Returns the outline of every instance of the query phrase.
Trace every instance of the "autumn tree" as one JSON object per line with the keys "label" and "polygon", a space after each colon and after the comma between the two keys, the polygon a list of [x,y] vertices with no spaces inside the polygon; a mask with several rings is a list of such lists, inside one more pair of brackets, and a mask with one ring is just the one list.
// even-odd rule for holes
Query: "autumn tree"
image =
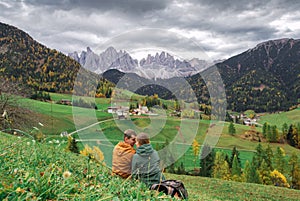
{"label": "autumn tree", "polygon": [[194,156],[194,169],[196,165],[196,160],[199,156],[199,144],[196,139],[194,139],[192,145],[193,152]]}
{"label": "autumn tree", "polygon": [[290,187],[289,183],[287,181],[286,177],[281,173],[275,169],[276,170],[274,170],[270,173],[270,177],[273,184],[273,185],[283,187]]}
{"label": "autumn tree", "polygon": [[231,176],[231,175],[228,162],[225,159],[225,153],[218,151],[217,153],[216,151],[216,156],[214,161],[213,172],[213,178],[217,178],[225,180],[230,180]]}

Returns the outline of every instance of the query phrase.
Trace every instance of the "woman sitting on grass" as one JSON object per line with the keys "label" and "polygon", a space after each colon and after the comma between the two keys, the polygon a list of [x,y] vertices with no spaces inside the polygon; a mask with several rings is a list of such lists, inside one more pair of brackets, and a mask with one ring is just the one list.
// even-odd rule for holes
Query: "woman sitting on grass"
{"label": "woman sitting on grass", "polygon": [[158,154],[156,150],[155,151],[150,143],[150,139],[147,133],[141,133],[137,135],[136,140],[136,144],[137,148],[132,160],[132,177],[141,181],[145,183],[149,188],[154,184],[160,183],[161,181],[166,179],[165,178],[164,176],[161,172],[160,165],[160,159]]}

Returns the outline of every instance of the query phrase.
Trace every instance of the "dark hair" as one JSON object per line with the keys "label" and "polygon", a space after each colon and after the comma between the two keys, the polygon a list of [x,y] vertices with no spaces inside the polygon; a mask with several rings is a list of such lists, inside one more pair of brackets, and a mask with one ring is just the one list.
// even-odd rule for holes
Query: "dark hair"
{"label": "dark hair", "polygon": [[147,144],[151,143],[150,142],[150,139],[148,134],[144,133],[139,133],[141,134],[138,134],[136,139],[140,145]]}
{"label": "dark hair", "polygon": [[127,137],[128,139],[132,138],[133,134],[135,137],[137,135],[135,131],[131,129],[128,129],[124,131],[124,138]]}

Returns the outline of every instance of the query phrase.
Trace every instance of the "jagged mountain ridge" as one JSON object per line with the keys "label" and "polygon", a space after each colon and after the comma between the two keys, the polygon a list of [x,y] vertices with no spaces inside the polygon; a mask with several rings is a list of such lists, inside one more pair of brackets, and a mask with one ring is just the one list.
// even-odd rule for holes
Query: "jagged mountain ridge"
{"label": "jagged mountain ridge", "polygon": [[191,63],[187,61],[183,61],[176,59],[168,53],[165,52],[157,53],[153,56],[149,53],[147,57],[140,60],[134,59],[125,51],[120,50],[118,53],[115,48],[111,47],[107,48],[105,51],[98,55],[93,52],[88,46],[87,50],[81,52],[80,57],[77,52],[69,53],[68,55],[77,61],[85,68],[91,71],[96,73],[101,74],[110,69],[117,69],[123,72],[128,73],[135,73],[140,76],[149,79],[166,79],[174,77],[184,77],[192,75],[197,73],[203,70],[213,64],[206,61],[197,59],[195,58],[191,60]]}
{"label": "jagged mountain ridge", "polygon": [[[298,104],[298,99],[300,99],[300,40],[288,39],[280,39],[278,40],[272,40],[259,44],[255,47],[215,65],[220,73],[226,92],[226,96],[227,108],[236,111],[244,111],[248,109],[252,109],[258,112],[287,110],[292,106]],[[149,84],[138,76],[132,77],[126,77],[128,83],[140,80],[141,86],[136,92],[145,95],[151,95],[156,92],[161,97],[167,99],[174,98],[174,95],[170,94],[166,88],[157,86],[167,86],[175,91],[178,95],[186,89],[177,83],[176,79],[157,80],[156,84]],[[213,73],[212,66],[202,72],[185,78],[194,91],[199,102],[210,104],[210,95],[206,83],[203,78],[203,74],[209,74]],[[123,75],[114,71],[109,71],[102,76],[117,84],[119,82],[117,78]]]}

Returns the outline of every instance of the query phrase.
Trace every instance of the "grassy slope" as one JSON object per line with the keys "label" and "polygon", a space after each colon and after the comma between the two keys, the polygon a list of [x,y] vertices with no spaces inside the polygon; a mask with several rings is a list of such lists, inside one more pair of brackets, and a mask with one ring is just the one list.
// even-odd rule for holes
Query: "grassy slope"
{"label": "grassy slope", "polygon": [[272,114],[267,114],[261,117],[259,121],[259,123],[263,124],[266,122],[270,123],[271,125],[275,125],[281,130],[282,125],[285,123],[289,124],[287,125],[293,124],[300,123],[300,107],[291,111],[278,113]]}
{"label": "grassy slope", "polygon": [[[75,155],[64,151],[65,143],[60,143],[60,146],[56,145],[42,144],[32,144],[31,140],[21,139],[0,132],[0,160],[2,165],[0,167],[0,199],[8,197],[8,200],[25,200],[26,198],[31,200],[44,199],[48,199],[55,200],[60,199],[75,200],[97,200],[101,199],[108,200],[170,200],[170,198],[164,198],[164,196],[151,194],[142,186],[131,180],[125,181],[117,177],[111,177],[109,171],[102,167],[92,162],[88,165],[85,157]],[[189,193],[189,200],[273,200],[299,200],[300,195],[300,191],[270,186],[225,181],[216,179],[170,174],[166,174],[167,179],[178,179],[183,181]],[[69,179],[63,180],[62,173],[67,170],[71,171],[72,175]],[[14,145],[15,141],[19,146]]]}
{"label": "grassy slope", "polygon": [[[105,112],[95,110],[48,103],[32,100],[25,99],[24,101],[26,106],[41,114],[41,122],[45,125],[42,129],[43,133],[53,135],[51,134],[57,135],[64,131],[68,131],[69,133],[75,130],[73,115],[75,115],[77,129],[105,119],[111,118],[112,116]],[[80,133],[80,138],[86,140],[92,139],[107,140],[110,141],[103,144],[105,144],[107,163],[110,164],[111,159],[109,159],[114,145],[117,141],[122,140],[122,133],[120,128],[126,128],[133,121],[132,128],[137,129],[138,132],[148,132],[150,133],[157,128],[149,126],[155,119],[150,119],[147,117],[141,119],[132,117],[130,121],[111,121],[96,125]],[[232,136],[228,134],[228,123],[225,123],[219,139],[215,146],[230,155],[233,147],[236,146],[240,152],[240,157],[243,165],[246,160],[251,160],[255,149],[258,143],[241,139],[238,135],[242,134],[251,128],[247,126],[237,124],[235,125],[237,132],[236,136]],[[160,134],[153,136],[152,141],[155,148],[159,148],[157,144],[163,144],[167,138],[170,142],[177,134],[179,130],[175,129],[180,125],[181,119],[172,117],[167,119],[167,121]],[[200,120],[197,135],[188,134],[188,131],[182,132],[184,136],[195,138],[201,145],[206,137],[205,133],[209,129],[210,121],[204,120]],[[199,165],[199,158],[194,163],[193,160],[195,159],[192,148],[186,147],[187,152],[177,161],[178,166],[183,161],[187,169],[190,170]],[[288,156],[293,152],[300,153],[300,150],[299,150],[287,145],[275,144],[271,144],[274,151],[279,146],[283,147]],[[51,94],[51,96],[54,100],[67,99],[72,99],[72,95],[58,94]],[[105,110],[109,104],[110,99],[96,99],[96,102]],[[286,116],[290,118],[297,116],[300,111],[299,109],[286,113]],[[261,128],[256,128],[257,132],[261,132]],[[265,148],[268,143],[262,143]],[[210,132],[214,132],[213,128]]]}

